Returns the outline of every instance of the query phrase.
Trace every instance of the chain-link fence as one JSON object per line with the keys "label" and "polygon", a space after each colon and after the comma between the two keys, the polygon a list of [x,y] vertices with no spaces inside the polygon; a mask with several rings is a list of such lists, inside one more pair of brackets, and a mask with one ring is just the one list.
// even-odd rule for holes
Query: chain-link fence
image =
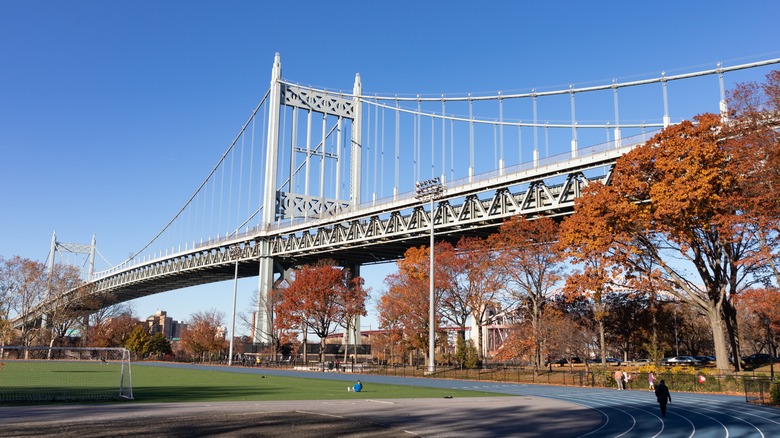
{"label": "chain-link fence", "polygon": [[769,404],[778,404],[778,397],[780,394],[780,381],[771,381],[770,378],[764,377],[744,377],[744,388],[746,401],[750,403]]}
{"label": "chain-link fence", "polygon": [[[616,387],[614,376],[615,369],[610,368],[604,369],[592,368],[588,370],[560,370],[545,368],[535,370],[525,367],[493,366],[473,369],[449,367],[438,367],[435,375],[429,375],[424,366],[389,366],[376,365],[363,367],[359,372],[410,377],[430,377],[472,380],[581,386],[600,387]],[[663,379],[673,391],[730,394],[738,395],[744,393],[748,402],[767,404],[776,404],[780,393],[780,381],[771,382],[770,377],[760,376],[749,376],[733,374],[689,373],[665,372],[661,371],[654,374],[656,383]],[[649,390],[648,372],[628,372],[630,377],[626,382],[626,389]]]}

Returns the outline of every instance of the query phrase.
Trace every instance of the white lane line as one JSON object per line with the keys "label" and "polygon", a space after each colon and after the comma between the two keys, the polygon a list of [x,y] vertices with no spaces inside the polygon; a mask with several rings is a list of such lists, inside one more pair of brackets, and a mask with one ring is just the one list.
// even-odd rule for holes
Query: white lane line
{"label": "white lane line", "polygon": [[581,435],[577,438],[580,438],[588,436],[598,432],[602,429],[606,427],[609,422],[609,417],[606,413],[599,409],[595,407],[591,406],[586,406],[585,404],[585,406],[598,412],[602,415],[603,420],[603,424],[601,424],[601,426],[594,430],[586,434],[582,435]]}

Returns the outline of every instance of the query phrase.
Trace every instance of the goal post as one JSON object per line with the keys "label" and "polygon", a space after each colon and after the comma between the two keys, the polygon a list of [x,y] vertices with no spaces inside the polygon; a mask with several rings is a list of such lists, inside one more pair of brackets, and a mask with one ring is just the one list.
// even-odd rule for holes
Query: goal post
{"label": "goal post", "polygon": [[0,363],[5,364],[0,371],[0,403],[70,401],[103,401],[125,399],[133,400],[132,375],[129,350],[122,348],[55,347],[0,346]]}

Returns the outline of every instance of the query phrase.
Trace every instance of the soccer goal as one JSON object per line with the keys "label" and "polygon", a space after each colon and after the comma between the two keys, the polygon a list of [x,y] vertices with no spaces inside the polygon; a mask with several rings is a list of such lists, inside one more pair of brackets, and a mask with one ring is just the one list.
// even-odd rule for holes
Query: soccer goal
{"label": "soccer goal", "polygon": [[132,376],[129,351],[124,348],[25,347],[21,346],[0,346],[0,403],[16,402],[65,401],[99,401],[125,399],[133,399]]}

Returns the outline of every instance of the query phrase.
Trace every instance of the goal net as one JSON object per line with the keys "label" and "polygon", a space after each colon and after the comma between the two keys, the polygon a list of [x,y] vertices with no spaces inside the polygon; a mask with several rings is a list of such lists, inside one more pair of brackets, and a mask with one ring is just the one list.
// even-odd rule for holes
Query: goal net
{"label": "goal net", "polygon": [[0,346],[0,403],[17,402],[85,401],[133,399],[129,350],[122,348],[25,347],[21,346]]}

